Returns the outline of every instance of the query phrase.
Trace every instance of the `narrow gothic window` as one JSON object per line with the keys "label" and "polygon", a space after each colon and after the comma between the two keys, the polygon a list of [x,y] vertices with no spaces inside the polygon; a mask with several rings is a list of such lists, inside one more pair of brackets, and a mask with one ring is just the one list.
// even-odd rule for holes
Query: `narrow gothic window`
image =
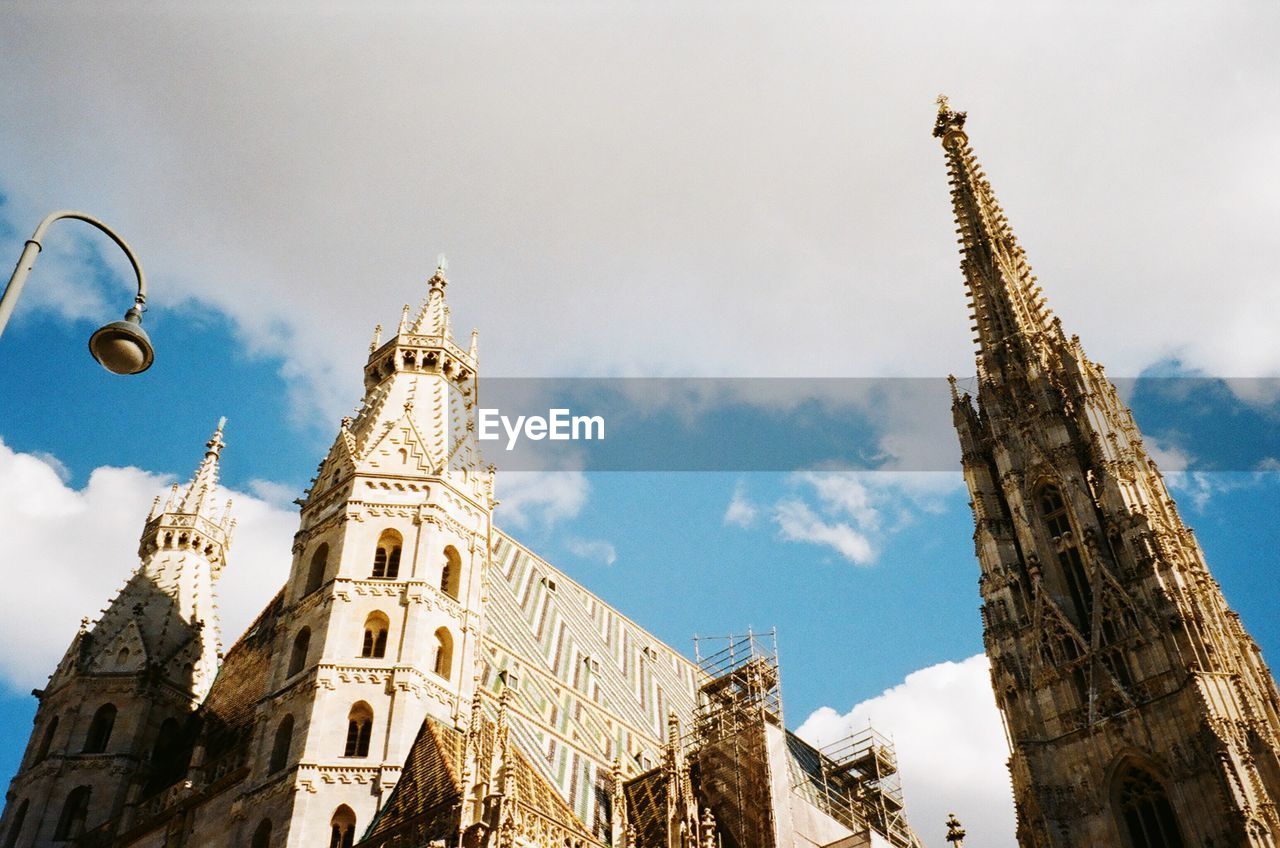
{"label": "narrow gothic window", "polygon": [[366,702],[361,701],[356,703],[349,712],[348,731],[344,755],[348,757],[368,757],[371,735],[373,716],[372,710]]}
{"label": "narrow gothic window", "polygon": [[354,812],[347,805],[341,805],[334,813],[331,819],[331,835],[330,848],[353,848],[354,843],[356,820]]}
{"label": "narrow gothic window", "polygon": [[435,673],[441,677],[449,679],[451,675],[452,662],[453,640],[449,631],[442,626],[435,633],[437,643],[434,667]]}
{"label": "narrow gothic window", "polygon": [[271,835],[272,827],[269,819],[263,819],[253,833],[251,841],[251,848],[269,848],[271,840]]}
{"label": "narrow gothic window", "polygon": [[[294,722],[291,715],[286,715],[281,721],[275,733],[269,765],[269,773],[275,773],[285,768],[288,763],[292,739]],[[267,827],[269,836],[269,822]]]}
{"label": "narrow gothic window", "polygon": [[385,656],[389,624],[389,620],[386,615],[379,611],[375,611],[368,616],[365,625],[361,656],[368,658],[381,658]]}
{"label": "narrow gothic window", "polygon": [[12,820],[7,834],[4,843],[5,848],[15,848],[18,839],[21,834],[22,829],[29,806],[29,800],[24,799],[19,806]]}
{"label": "narrow gothic window", "polygon": [[32,765],[38,764],[47,758],[52,744],[53,739],[59,724],[59,717],[55,715],[50,720],[46,727],[40,743],[33,760]]}
{"label": "narrow gothic window", "polygon": [[447,546],[444,550],[445,560],[442,570],[440,588],[446,594],[455,599],[459,598],[461,569],[461,558],[454,546]]}
{"label": "narrow gothic window", "polygon": [[1085,566],[1078,547],[1075,543],[1066,502],[1057,486],[1047,483],[1039,489],[1037,498],[1046,529],[1054,539],[1072,539],[1063,542],[1057,556],[1061,569],[1063,581],[1068,593],[1078,621],[1086,630],[1092,611],[1092,591]]}
{"label": "narrow gothic window", "polygon": [[1183,848],[1183,842],[1171,804],[1163,787],[1154,775],[1144,769],[1129,765],[1116,775],[1115,809],[1122,832],[1127,835],[1131,848]]}
{"label": "narrow gothic window", "polygon": [[109,743],[117,713],[117,708],[111,704],[104,704],[95,712],[88,731],[82,753],[104,753]]}
{"label": "narrow gothic window", "polygon": [[399,533],[393,530],[386,530],[380,536],[374,558],[372,577],[376,579],[397,579],[403,541]]}
{"label": "narrow gothic window", "polygon": [[287,670],[287,677],[291,677],[301,672],[306,664],[309,651],[310,629],[305,627],[300,630],[295,638],[293,645]]}
{"label": "narrow gothic window", "polygon": [[90,797],[90,788],[86,786],[80,786],[73,790],[66,798],[54,835],[54,840],[68,840],[77,838],[84,833]]}
{"label": "narrow gothic window", "polygon": [[179,725],[176,718],[170,717],[163,721],[158,731],[151,758],[153,764],[161,763],[176,753],[177,744],[179,733]]}
{"label": "narrow gothic window", "polygon": [[1068,518],[1066,505],[1060,491],[1056,486],[1050,484],[1042,487],[1038,498],[1044,519],[1051,536],[1055,538],[1064,536],[1071,531],[1071,526]]}
{"label": "narrow gothic window", "polygon": [[324,581],[327,569],[327,561],[329,549],[328,544],[321,544],[312,555],[307,578],[303,593],[304,596],[309,595],[320,588]]}

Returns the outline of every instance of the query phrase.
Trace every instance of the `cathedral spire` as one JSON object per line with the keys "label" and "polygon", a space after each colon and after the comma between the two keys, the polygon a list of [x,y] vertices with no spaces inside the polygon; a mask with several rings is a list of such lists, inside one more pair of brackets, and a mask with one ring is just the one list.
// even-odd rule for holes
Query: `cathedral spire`
{"label": "cathedral spire", "polygon": [[201,511],[209,498],[217,488],[220,456],[225,443],[223,433],[227,418],[221,417],[213,434],[206,444],[206,450],[203,458],[178,505],[178,511],[185,513],[196,513]]}
{"label": "cathedral spire", "polygon": [[447,268],[447,261],[442,254],[438,260],[436,271],[428,281],[428,295],[412,326],[412,332],[421,335],[449,337],[451,333],[449,311],[445,296],[445,291],[448,281],[445,275]]}
{"label": "cathedral spire", "polygon": [[951,196],[962,253],[961,267],[966,281],[978,347],[979,364],[982,375],[998,375],[1009,356],[1023,360],[1031,350],[1038,349],[1046,338],[1064,340],[1058,324],[1046,307],[1028,261],[975,156],[964,128],[967,114],[951,108],[945,96],[940,96],[933,135],[941,140],[947,160]]}

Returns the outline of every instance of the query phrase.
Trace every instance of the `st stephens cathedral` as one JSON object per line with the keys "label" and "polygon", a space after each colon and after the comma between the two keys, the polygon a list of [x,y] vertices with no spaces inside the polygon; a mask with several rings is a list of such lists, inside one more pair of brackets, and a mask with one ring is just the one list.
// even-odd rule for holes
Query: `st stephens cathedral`
{"label": "st stephens cathedral", "polygon": [[[784,724],[776,647],[769,633],[704,642],[690,661],[494,525],[495,469],[482,461],[473,436],[480,363],[475,333],[464,346],[452,334],[443,269],[436,271],[420,311],[405,310],[389,339],[376,332],[364,370],[364,402],[340,429],[303,499],[288,579],[241,637],[223,652],[215,604],[219,575],[232,564],[232,506],[214,501],[224,440],[220,424],[190,482],[156,501],[141,530],[138,568],[98,620],[84,623],[42,691],[27,751],[8,791],[0,831],[2,848],[232,848],[589,848],[914,848],[924,845],[907,821],[893,747],[871,729],[817,750]],[[1259,650],[1223,597],[1114,386],[1050,311],[968,142],[964,115],[941,101],[933,133],[943,145],[978,349],[976,396],[954,389],[952,410],[973,510],[984,638],[995,695],[1008,733],[1019,845],[1025,848],[1260,848],[1280,843],[1280,698]],[[962,848],[965,832],[953,816],[944,840]]]}

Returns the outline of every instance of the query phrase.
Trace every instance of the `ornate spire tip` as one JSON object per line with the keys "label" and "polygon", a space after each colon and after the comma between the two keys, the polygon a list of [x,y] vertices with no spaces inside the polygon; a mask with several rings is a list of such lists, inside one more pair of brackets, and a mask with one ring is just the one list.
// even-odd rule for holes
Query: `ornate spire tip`
{"label": "ornate spire tip", "polygon": [[967,115],[967,113],[953,110],[950,106],[948,97],[941,93],[937,98],[938,111],[933,132],[934,137],[944,138],[951,132],[962,132]]}

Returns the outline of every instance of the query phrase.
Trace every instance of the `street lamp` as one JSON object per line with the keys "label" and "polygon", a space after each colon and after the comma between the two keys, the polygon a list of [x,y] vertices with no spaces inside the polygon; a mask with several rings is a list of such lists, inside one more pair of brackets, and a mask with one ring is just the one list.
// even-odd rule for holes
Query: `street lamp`
{"label": "street lamp", "polygon": [[27,242],[0,301],[0,334],[2,334],[37,256],[42,248],[41,242],[49,226],[56,220],[67,218],[83,221],[99,229],[113,240],[126,254],[135,272],[137,280],[137,293],[134,304],[126,313],[123,320],[109,323],[95,331],[89,339],[89,348],[95,359],[108,370],[117,374],[138,374],[150,367],[154,358],[154,351],[149,338],[141,326],[142,314],[145,307],[146,289],[144,273],[134,253],[125,241],[102,222],[81,212],[62,210],[50,214],[39,224],[31,238]]}

